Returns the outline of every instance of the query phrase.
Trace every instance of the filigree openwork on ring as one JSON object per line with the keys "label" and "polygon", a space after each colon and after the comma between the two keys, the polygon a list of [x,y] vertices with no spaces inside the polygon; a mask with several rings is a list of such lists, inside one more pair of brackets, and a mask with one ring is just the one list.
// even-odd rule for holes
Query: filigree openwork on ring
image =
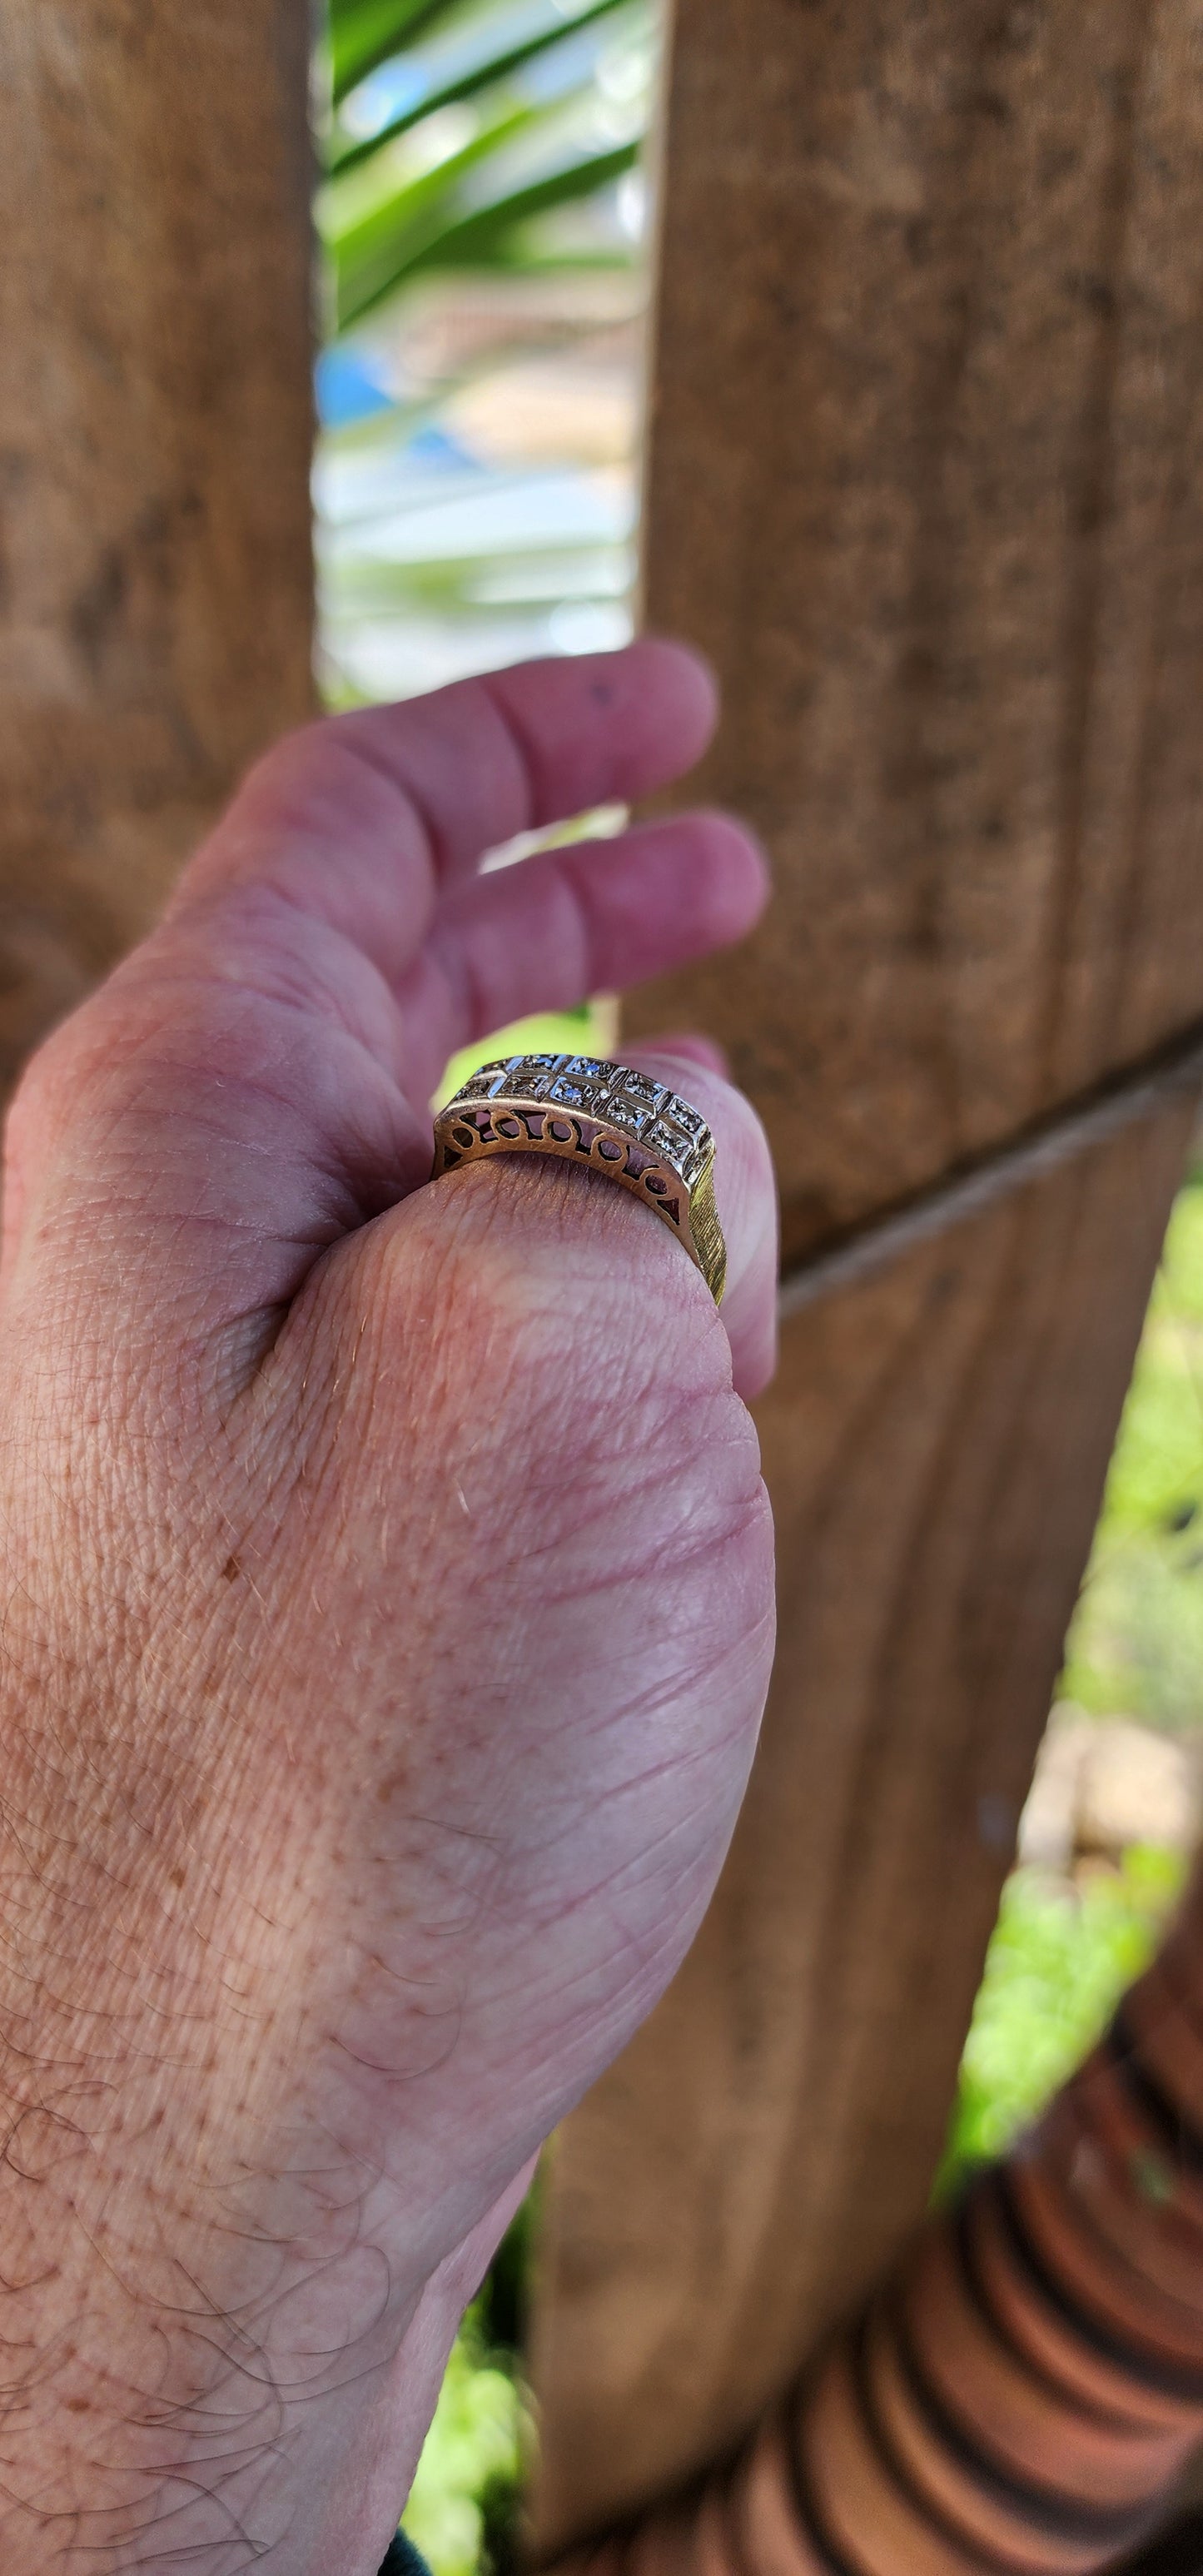
{"label": "filigree openwork on ring", "polygon": [[537,1152],[575,1161],[638,1194],[674,1232],[720,1301],[725,1278],[726,1254],[713,1191],[714,1141],[701,1112],[647,1073],[584,1055],[530,1053],[484,1065],[476,1070],[436,1115],[433,1178],[493,1153]]}

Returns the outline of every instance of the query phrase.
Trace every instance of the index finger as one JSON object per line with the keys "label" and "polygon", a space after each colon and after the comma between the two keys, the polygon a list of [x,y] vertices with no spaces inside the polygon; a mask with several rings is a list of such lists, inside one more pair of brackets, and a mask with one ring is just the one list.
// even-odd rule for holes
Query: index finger
{"label": "index finger", "polygon": [[642,797],[692,767],[710,739],[718,710],[715,685],[706,666],[687,647],[647,638],[616,653],[535,662],[460,683],[400,705],[364,710],[314,726],[274,748],[252,773],[225,822],[184,876],[176,905],[268,883],[302,912],[345,935],[393,982],[417,953],[442,884],[474,867],[484,853],[516,836],[605,804]]}

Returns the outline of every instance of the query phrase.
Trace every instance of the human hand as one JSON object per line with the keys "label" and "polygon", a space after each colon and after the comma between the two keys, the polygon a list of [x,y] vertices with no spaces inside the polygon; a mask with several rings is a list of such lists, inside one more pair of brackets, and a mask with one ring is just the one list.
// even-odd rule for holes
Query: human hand
{"label": "human hand", "polygon": [[682,1957],[714,1885],[751,1758],[772,1652],[771,1533],[746,1396],[771,1368],[776,1216],[764,1138],[701,1044],[674,1041],[663,1068],[711,1122],[731,1268],[723,1316],[663,1225],[622,1191],[543,1159],[496,1159],[430,1185],[430,1093],[450,1052],[521,1014],[645,977],[741,935],[762,906],[764,870],[745,834],[721,817],[678,816],[477,878],[479,853],[527,827],[655,788],[696,759],[714,721],[711,686],[689,655],[650,642],[615,656],[532,667],[312,728],[269,754],[187,873],[161,926],[34,1060],[12,1116],[2,1270],[4,1765],[0,1818],[5,2396],[0,2421],[0,2554],[7,2576],[52,2568],[371,2576],[397,2518],[455,2324],[548,2131],[631,2034]]}

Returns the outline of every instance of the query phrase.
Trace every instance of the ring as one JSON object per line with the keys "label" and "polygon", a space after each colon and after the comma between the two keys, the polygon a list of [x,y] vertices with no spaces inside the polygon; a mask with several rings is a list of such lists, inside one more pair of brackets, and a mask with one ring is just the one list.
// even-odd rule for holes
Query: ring
{"label": "ring", "polygon": [[701,1113],[664,1084],[620,1064],[581,1055],[529,1054],[481,1065],[435,1116],[434,1178],[492,1154],[532,1151],[568,1159],[624,1186],[643,1200],[674,1233],[704,1277],[717,1305],[724,1294],[727,1254],[714,1196],[715,1141]]}

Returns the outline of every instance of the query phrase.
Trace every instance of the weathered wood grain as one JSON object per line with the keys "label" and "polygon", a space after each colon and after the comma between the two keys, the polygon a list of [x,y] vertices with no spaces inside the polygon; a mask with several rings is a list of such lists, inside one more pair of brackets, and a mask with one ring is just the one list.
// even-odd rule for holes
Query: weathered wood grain
{"label": "weathered wood grain", "polygon": [[311,621],[307,10],[289,0],[0,0],[0,867],[0,1083],[44,1030],[147,925],[182,856],[262,742],[309,710]]}
{"label": "weathered wood grain", "polygon": [[[1114,1076],[1203,1016],[1203,479],[1199,475],[1203,292],[1203,0],[741,0],[678,0],[664,157],[645,562],[648,621],[701,643],[721,673],[727,714],[700,787],[759,823],[778,872],[775,905],[743,952],[639,995],[630,1029],[699,1022],[723,1038],[769,1125],[782,1183],[787,1266]],[[654,2022],[562,2135],[553,2168],[536,2345],[545,2463],[535,2518],[541,2547],[600,2525],[727,2447],[918,2214],[938,2152],[967,2016],[1074,1595],[1185,1135],[1186,1111],[1173,1109],[794,1322],[761,1424],[780,1537],[782,1643],[763,1751],[723,1885],[694,1953]]]}
{"label": "weathered wood grain", "polygon": [[788,1258],[1048,1109],[1201,1011],[1203,938],[1203,481],[1198,472],[1203,336],[1203,8],[1191,0],[946,0],[679,0],[669,114],[646,542],[649,619],[706,647],[723,675],[727,716],[702,787],[757,819],[777,865],[777,902],[745,951],[642,996],[630,1024],[642,1031],[692,1012],[723,1035],[769,1122],[782,1182]]}
{"label": "weathered wood grain", "polygon": [[719,1893],[688,1961],[657,2014],[565,2128],[553,2148],[534,2359],[544,2421],[539,2546],[549,2550],[670,2489],[686,2472],[723,2454],[791,2375],[816,2332],[861,2291],[921,2211],[942,2142],[962,2041],[1034,1760],[1192,1111],[1181,1103],[909,1257],[891,1273],[818,1305],[788,1327],[778,1385],[760,1410],[765,1466],[776,1509],[782,1574],[780,1651],[761,1752]]}

